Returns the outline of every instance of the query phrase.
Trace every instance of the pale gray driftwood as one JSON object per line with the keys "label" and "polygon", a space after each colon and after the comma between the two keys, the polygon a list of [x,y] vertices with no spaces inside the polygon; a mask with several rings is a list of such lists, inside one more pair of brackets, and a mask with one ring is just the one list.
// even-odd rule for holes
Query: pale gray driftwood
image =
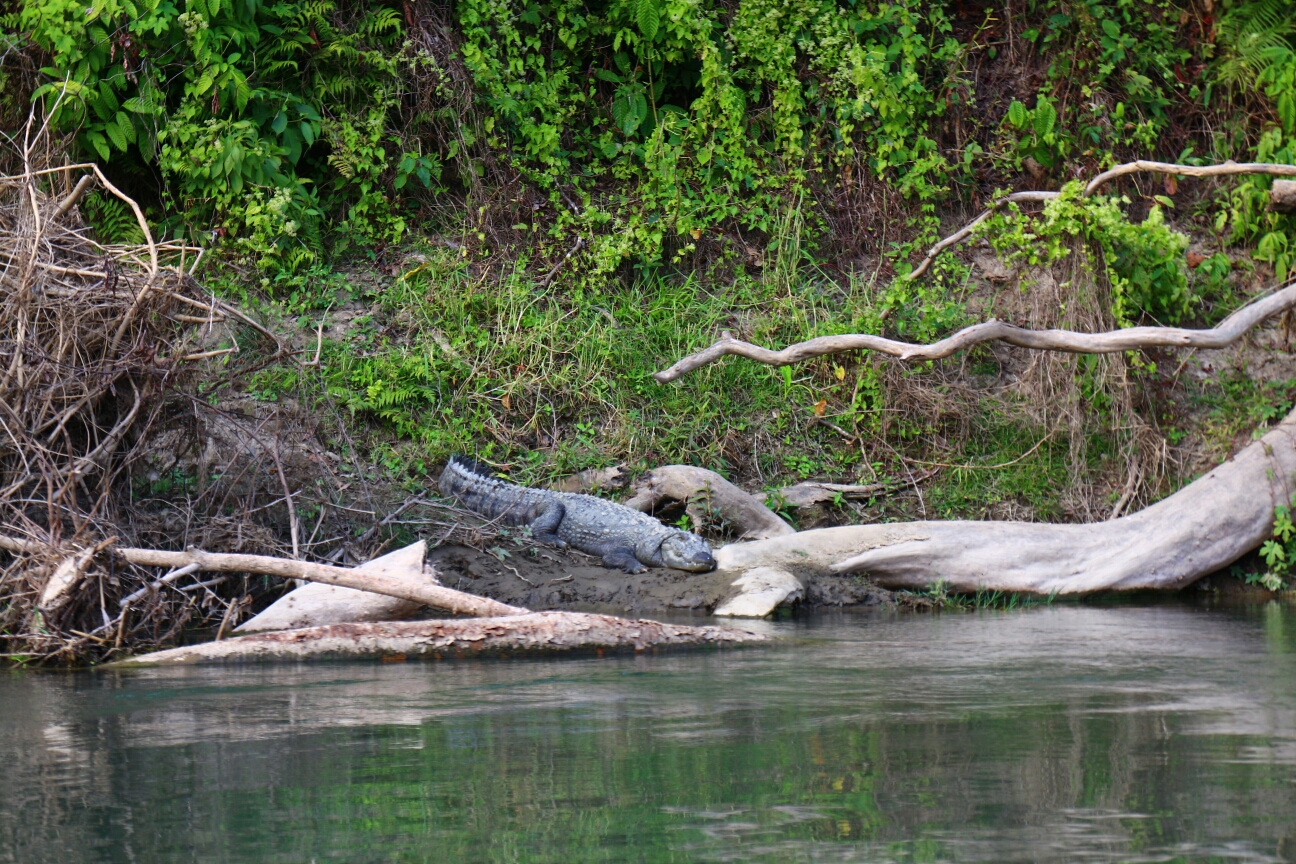
{"label": "pale gray driftwood", "polygon": [[[408,618],[424,606],[418,601],[320,583],[309,583],[289,592],[259,614],[235,629],[238,634],[294,629],[340,623],[384,621],[395,621]],[[434,574],[424,570],[425,541],[420,541],[355,567],[357,573],[379,576],[414,587],[438,584]]]}
{"label": "pale gray driftwood", "polygon": [[789,570],[773,567],[757,567],[745,571],[734,580],[728,593],[720,601],[712,614],[718,617],[736,617],[759,618],[769,615],[778,607],[792,603],[801,598],[805,587]]}
{"label": "pale gray driftwood", "polygon": [[693,466],[669,465],[654,469],[641,476],[634,484],[636,494],[624,504],[644,512],[651,512],[667,501],[689,501],[703,497],[728,522],[742,530],[744,539],[766,539],[795,533],[794,529],[756,499],[713,471]]}
{"label": "pale gray driftwood", "polygon": [[1266,319],[1296,307],[1296,283],[1292,283],[1237,310],[1212,329],[1195,330],[1175,327],[1140,326],[1093,334],[1056,329],[1030,330],[992,319],[963,329],[937,342],[925,345],[905,342],[870,334],[847,334],[814,338],[776,351],[736,339],[727,331],[710,347],[683,358],[667,369],[652,375],[660,383],[668,383],[700,367],[730,355],[741,356],[767,365],[782,366],[825,355],[855,350],[872,350],[908,361],[924,361],[940,359],[986,342],[997,341],[1020,347],[1080,354],[1106,354],[1153,347],[1203,348],[1215,349],[1229,346]]}
{"label": "pale gray driftwood", "polygon": [[516,616],[490,618],[341,624],[251,635],[161,651],[109,664],[107,668],[174,665],[217,662],[319,659],[447,659],[488,655],[538,654],[577,651],[637,651],[696,646],[733,646],[766,641],[768,637],[738,629],[712,626],[694,627],[573,612],[539,612]]}
{"label": "pale gray driftwood", "polygon": [[886,588],[923,589],[942,581],[954,591],[996,590],[1050,595],[1150,589],[1179,589],[1234,562],[1272,536],[1275,506],[1288,504],[1296,487],[1296,414],[1295,410],[1269,432],[1229,460],[1175,494],[1131,516],[1089,524],[1064,524],[953,521],[880,524],[811,530],[769,540],[725,546],[715,553],[719,569],[736,577],[757,567],[775,567],[797,573],[865,573]]}

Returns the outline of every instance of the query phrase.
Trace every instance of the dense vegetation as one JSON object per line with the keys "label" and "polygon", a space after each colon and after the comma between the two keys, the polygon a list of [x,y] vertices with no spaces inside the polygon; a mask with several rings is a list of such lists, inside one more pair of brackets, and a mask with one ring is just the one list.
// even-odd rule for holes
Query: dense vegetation
{"label": "dense vegetation", "polygon": [[[544,474],[620,458],[642,463],[683,458],[759,476],[896,472],[901,450],[943,462],[1020,463],[1020,473],[954,472],[922,507],[981,513],[1010,498],[1034,515],[1063,516],[1056,489],[1131,444],[1112,374],[1083,361],[1068,372],[1100,423],[1033,448],[1047,424],[955,400],[942,367],[905,371],[864,358],[775,371],[733,363],[666,390],[644,376],[727,325],[766,343],[861,328],[925,341],[969,321],[968,265],[948,255],[922,280],[898,280],[935,238],[1004,189],[1055,188],[1128,159],[1296,161],[1296,15],[1285,0],[1017,0],[1002,6],[970,0],[730,0],[459,0],[451,4],[338,0],[21,0],[4,15],[6,117],[17,122],[29,92],[84,158],[94,159],[144,203],[159,231],[215,246],[207,281],[311,330],[330,306],[362,302],[368,311],[326,344],[320,373],[289,364],[259,370],[249,386],[262,399],[310,388],[398,433],[379,448],[395,469],[418,469],[461,447]],[[1268,178],[1210,183],[1141,180],[1105,197],[1063,196],[1038,217],[1009,211],[983,233],[1005,259],[1048,265],[1084,253],[1100,274],[1101,321],[1211,322],[1237,305],[1243,279],[1284,277],[1296,261],[1296,220],[1267,208]],[[1290,391],[1253,388],[1241,397],[1213,382],[1194,397],[1218,407],[1242,397],[1252,413],[1274,412]],[[1167,442],[1184,434],[1174,404],[1122,397]],[[127,236],[132,224],[114,201],[93,197],[83,209],[102,236]],[[1155,391],[1155,357],[1129,358],[1136,384]],[[940,404],[915,398],[913,379],[925,377]],[[1207,250],[1189,267],[1189,237]]]}

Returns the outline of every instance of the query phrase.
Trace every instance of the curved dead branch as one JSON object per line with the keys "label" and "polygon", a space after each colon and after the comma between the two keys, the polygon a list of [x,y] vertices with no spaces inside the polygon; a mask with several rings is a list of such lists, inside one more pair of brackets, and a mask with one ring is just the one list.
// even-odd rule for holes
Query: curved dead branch
{"label": "curved dead branch", "polygon": [[946,249],[963,241],[980,225],[986,221],[998,210],[1010,203],[1019,202],[1044,202],[1059,197],[1061,193],[1050,191],[1025,191],[1011,194],[996,200],[983,212],[960,230],[935,244],[917,267],[903,278],[910,280],[917,278],[927,271],[938,255]]}
{"label": "curved dead branch", "polygon": [[1198,330],[1170,327],[1136,327],[1096,334],[1088,334],[1065,330],[1029,330],[992,319],[963,329],[946,338],[927,345],[909,343],[869,334],[847,334],[814,338],[776,351],[736,339],[726,330],[711,347],[683,358],[667,369],[652,375],[660,383],[667,383],[727,355],[741,356],[771,366],[783,366],[820,356],[854,350],[872,350],[908,361],[922,361],[940,359],[982,343],[996,340],[1019,347],[1079,354],[1104,354],[1155,347],[1220,348],[1233,344],[1248,331],[1266,319],[1296,306],[1296,282],[1236,311],[1213,329]]}
{"label": "curved dead branch", "polygon": [[[1205,166],[1197,166],[1139,160],[1114,167],[1098,175],[1086,185],[1083,194],[1087,198],[1111,180],[1139,172],[1150,172],[1180,176],[1205,177],[1260,174],[1296,178],[1296,165],[1284,165],[1273,163],[1227,163]],[[935,244],[916,268],[901,278],[912,281],[924,274],[942,251],[963,241],[995,212],[1010,202],[1043,202],[1059,197],[1060,192],[1040,191],[1027,191],[1015,193],[996,200],[982,213],[961,229]]]}

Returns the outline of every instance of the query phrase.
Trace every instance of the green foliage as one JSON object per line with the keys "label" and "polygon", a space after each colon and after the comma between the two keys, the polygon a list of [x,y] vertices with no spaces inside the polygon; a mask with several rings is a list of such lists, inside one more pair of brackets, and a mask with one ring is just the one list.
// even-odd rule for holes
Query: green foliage
{"label": "green foliage", "polygon": [[[344,340],[324,340],[322,375],[333,401],[346,412],[376,420],[408,443],[411,463],[431,464],[453,452],[476,452],[488,459],[515,464],[515,475],[524,478],[543,461],[544,472],[574,471],[622,460],[681,461],[725,469],[727,435],[749,435],[755,424],[775,440],[758,455],[765,476],[779,476],[799,468],[835,474],[853,471],[860,458],[858,448],[838,448],[835,434],[817,427],[813,405],[828,396],[843,409],[833,422],[874,429],[885,408],[863,394],[852,403],[857,371],[864,380],[874,374],[867,368],[798,368],[789,382],[781,371],[744,362],[711,366],[666,389],[648,377],[667,358],[703,340],[738,310],[748,317],[754,338],[779,342],[807,332],[850,332],[853,307],[877,315],[867,287],[800,283],[791,295],[763,282],[744,279],[721,294],[703,291],[695,281],[649,278],[631,287],[610,286],[595,302],[548,299],[524,272],[511,273],[495,286],[483,285],[456,253],[431,250],[427,264],[364,298],[377,306],[372,320],[351,320]],[[836,302],[844,290],[851,302]]]}
{"label": "green foliage", "polygon": [[1098,251],[1110,285],[1113,315],[1124,326],[1131,325],[1140,314],[1146,314],[1163,323],[1178,323],[1190,309],[1192,297],[1189,291],[1185,255],[1189,238],[1168,227],[1160,204],[1153,206],[1143,223],[1131,223],[1119,206],[1130,202],[1125,198],[1083,196],[1083,184],[1075,180],[1063,187],[1060,197],[1047,202],[1039,217],[1025,217],[1016,205],[1009,205],[1005,212],[993,217],[977,229],[1006,260],[1035,264],[1056,262],[1071,253],[1072,242],[1078,240]]}
{"label": "green foliage", "polygon": [[[264,0],[189,0],[180,6],[168,0],[95,0],[89,5],[61,0],[25,0],[20,21],[48,56],[47,81],[37,92],[53,110],[57,127],[75,131],[81,147],[104,162],[143,163],[160,167],[175,229],[199,238],[212,230],[236,239],[238,248],[264,263],[291,270],[309,262],[319,249],[320,217],[341,208],[348,214],[341,226],[346,235],[368,241],[391,240],[404,226],[375,188],[374,177],[388,168],[386,149],[399,146],[385,130],[398,86],[399,14],[386,6],[340,5],[332,0],[269,3]],[[334,146],[327,162],[320,156],[318,142],[326,134]]]}
{"label": "green foliage", "polygon": [[[701,234],[734,219],[745,229],[775,234],[791,196],[801,197],[814,177],[860,159],[871,173],[894,182],[903,193],[927,201],[940,192],[948,170],[927,127],[945,109],[941,93],[948,61],[959,51],[941,4],[905,1],[877,6],[821,0],[745,0],[735,5],[679,0],[619,0],[594,8],[572,1],[468,0],[458,6],[466,61],[490,111],[487,141],[549,195],[559,216],[551,232],[598,231],[590,250],[597,273],[635,255],[653,259],[670,242],[687,250]],[[565,189],[587,202],[580,215],[570,213],[560,198]],[[613,180],[627,192],[598,200],[597,186]]]}
{"label": "green foliage", "polygon": [[[1291,242],[1296,233],[1296,217],[1271,210],[1269,206],[1269,193],[1273,182],[1271,177],[1253,176],[1245,179],[1223,195],[1215,226],[1217,231],[1227,232],[1230,242],[1254,244],[1253,258],[1273,264],[1278,279],[1285,279],[1296,261],[1296,245]],[[1285,164],[1296,164],[1296,152],[1292,146],[1292,139],[1277,128],[1272,128],[1262,135],[1255,151],[1255,160]]]}
{"label": "green foliage", "polygon": [[119,198],[96,190],[86,195],[81,204],[81,208],[87,221],[93,228],[97,239],[104,243],[115,243],[134,244],[143,242],[143,233],[133,211]]}
{"label": "green foliage", "polygon": [[[1268,568],[1265,573],[1249,575],[1245,580],[1250,584],[1259,584],[1271,591],[1277,591],[1286,586],[1286,581],[1296,567],[1296,527],[1293,523],[1291,506],[1280,505],[1275,507],[1272,539],[1268,540],[1261,546],[1259,553]],[[1293,496],[1292,505],[1296,507],[1296,496]]]}

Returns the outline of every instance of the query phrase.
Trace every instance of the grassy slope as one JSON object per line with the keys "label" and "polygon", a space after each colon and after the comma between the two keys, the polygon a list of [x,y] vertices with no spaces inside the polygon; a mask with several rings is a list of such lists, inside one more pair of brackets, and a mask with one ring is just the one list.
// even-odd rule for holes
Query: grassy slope
{"label": "grassy slope", "polygon": [[[590,297],[540,289],[521,266],[503,273],[472,266],[450,251],[429,243],[407,253],[395,277],[363,266],[337,272],[318,286],[310,308],[283,318],[282,327],[295,327],[298,345],[312,352],[317,323],[325,320],[322,374],[287,363],[264,369],[240,384],[265,401],[294,395],[313,405],[327,396],[354,421],[351,433],[383,478],[420,488],[449,452],[468,452],[506,469],[520,482],[537,483],[586,468],[621,463],[638,470],[675,461],[708,466],[751,488],[774,488],[811,477],[841,482],[905,478],[934,466],[941,469],[921,490],[801,516],[802,525],[909,517],[1071,520],[1078,488],[1101,508],[1117,498],[1126,476],[1109,437],[1096,433],[1080,444],[1081,472],[1073,471],[1066,431],[1051,434],[996,377],[996,358],[985,350],[926,367],[908,368],[860,355],[824,359],[781,370],[731,358],[666,387],[651,381],[650,373],[711,340],[720,328],[732,328],[763,344],[778,345],[822,333],[877,329],[881,291],[864,279],[842,285],[812,273],[788,284],[745,277],[719,286],[694,277],[657,277]],[[1180,467],[1163,480],[1156,494],[1167,494],[1291,406],[1291,382],[1254,379],[1242,354],[1209,369],[1169,354],[1136,382],[1155,405],[1161,430]]]}

